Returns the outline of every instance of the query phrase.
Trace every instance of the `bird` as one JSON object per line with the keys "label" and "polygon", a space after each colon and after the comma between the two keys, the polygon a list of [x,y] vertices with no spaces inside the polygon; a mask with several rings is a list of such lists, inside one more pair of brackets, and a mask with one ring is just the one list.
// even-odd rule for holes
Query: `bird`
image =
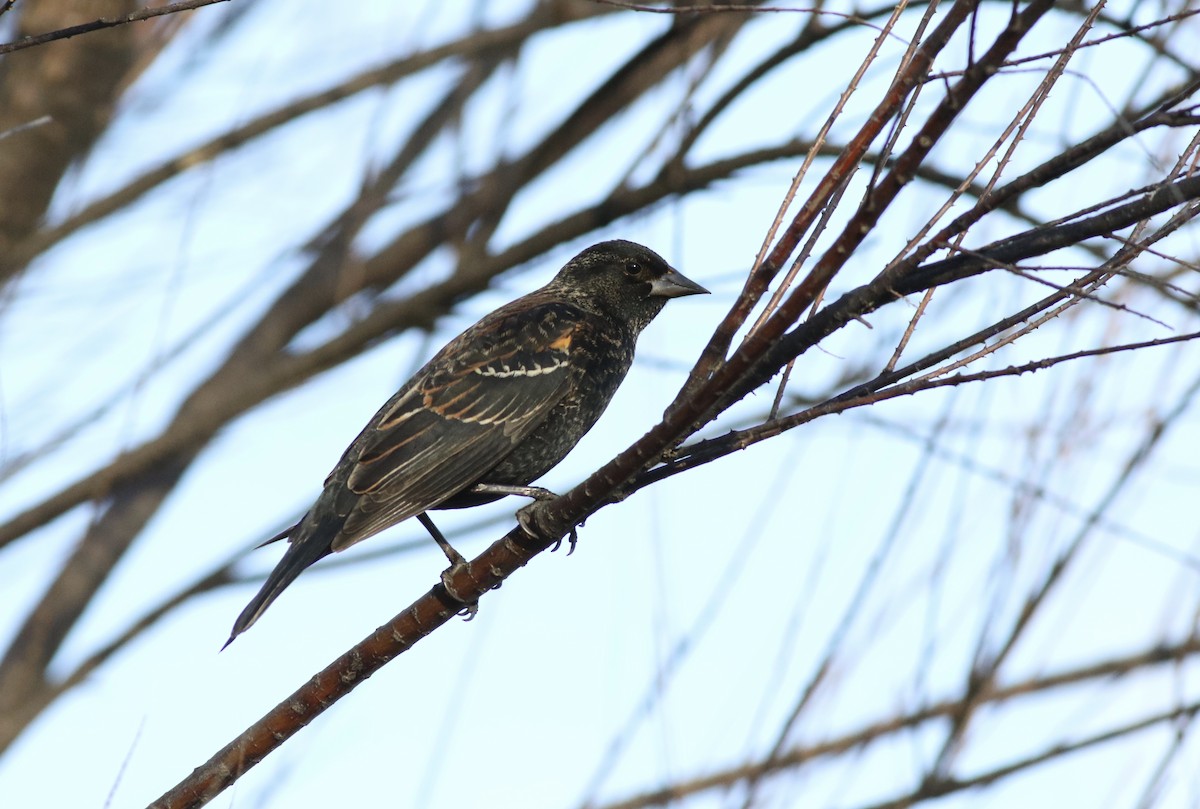
{"label": "bird", "polygon": [[451,340],[408,380],[371,418],[328,475],[319,496],[300,521],[263,544],[287,538],[290,545],[255,596],[236,619],[226,646],[255,623],[276,598],[311,564],[415,516],[443,550],[452,567],[466,562],[448,543],[427,514],[428,510],[465,508],[491,502],[509,494],[550,494],[528,486],[559,463],[599,419],[632,365],[637,337],[672,298],[709,293],[649,248],[631,241],[613,240],[589,246],[565,264],[548,284],[495,310]]}

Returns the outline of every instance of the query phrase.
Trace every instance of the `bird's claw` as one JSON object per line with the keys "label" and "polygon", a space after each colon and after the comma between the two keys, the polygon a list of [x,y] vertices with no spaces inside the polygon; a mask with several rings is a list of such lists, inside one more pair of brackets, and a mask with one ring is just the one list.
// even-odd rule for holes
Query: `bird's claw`
{"label": "bird's claw", "polygon": [[441,573],[440,578],[443,589],[450,598],[462,605],[462,609],[458,611],[456,615],[465,616],[464,621],[471,621],[478,613],[479,608],[477,600],[468,599],[459,594],[453,583],[454,577],[468,566],[468,562],[460,556],[460,561],[455,562]]}
{"label": "bird's claw", "polygon": [[[543,540],[547,532],[539,525],[537,520],[539,503],[535,501],[523,507],[517,511],[516,516],[519,524],[528,536],[536,540]],[[578,540],[577,526],[572,525],[567,536],[569,547],[567,555],[571,555],[575,550]],[[562,545],[563,539],[560,535],[550,548],[550,552],[556,552]]]}
{"label": "bird's claw", "polygon": [[[578,535],[577,528],[573,526],[570,530],[567,537],[568,541],[568,551],[566,555],[569,556],[573,554],[576,548],[578,540]],[[562,546],[563,539],[561,536],[553,545],[550,549],[550,552],[557,552]]]}
{"label": "bird's claw", "polygon": [[[485,484],[477,484],[471,491],[492,494],[513,494],[531,498],[535,501],[517,510],[516,515],[519,524],[528,536],[534,539],[541,539],[545,533],[537,523],[537,515],[536,508],[541,502],[556,499],[559,495],[545,488],[530,486],[516,486]],[[574,525],[570,530],[568,555],[574,552],[578,538],[577,531]],[[551,547],[551,553],[556,551],[563,545],[561,536]]]}
{"label": "bird's claw", "polygon": [[532,539],[538,539],[542,536],[539,528],[536,524],[536,518],[535,510],[537,506],[536,501],[520,508],[516,511],[516,516],[518,523],[524,532]]}

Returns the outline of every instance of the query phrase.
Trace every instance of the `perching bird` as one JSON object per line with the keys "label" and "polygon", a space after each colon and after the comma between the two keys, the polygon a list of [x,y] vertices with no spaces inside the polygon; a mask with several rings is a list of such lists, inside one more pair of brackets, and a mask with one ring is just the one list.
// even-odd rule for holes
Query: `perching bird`
{"label": "perching bird", "polygon": [[650,248],[618,239],[590,246],[567,263],[549,284],[492,312],[447,344],[380,409],[351,444],[326,479],[322,492],[302,520],[273,539],[289,538],[290,547],[233,626],[229,642],[250,627],[290,583],[310,564],[416,515],[455,565],[465,561],[441,536],[425,512],[430,509],[470,507],[499,499],[504,493],[471,491],[479,484],[503,488],[525,487],[560,462],[600,417],[631,366],[637,337],[671,298],[708,292],[675,270]]}

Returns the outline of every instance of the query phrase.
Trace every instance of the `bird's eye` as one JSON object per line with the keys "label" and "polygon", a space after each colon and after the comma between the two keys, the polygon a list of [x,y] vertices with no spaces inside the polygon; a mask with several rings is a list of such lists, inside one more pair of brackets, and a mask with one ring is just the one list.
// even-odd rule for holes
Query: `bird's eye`
{"label": "bird's eye", "polygon": [[629,261],[625,266],[624,271],[627,276],[634,277],[642,273],[642,265],[636,261]]}

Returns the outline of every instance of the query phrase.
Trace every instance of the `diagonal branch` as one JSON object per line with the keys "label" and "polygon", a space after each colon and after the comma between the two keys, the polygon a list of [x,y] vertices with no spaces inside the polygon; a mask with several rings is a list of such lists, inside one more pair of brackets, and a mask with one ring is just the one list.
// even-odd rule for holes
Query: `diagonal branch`
{"label": "diagonal branch", "polygon": [[179,12],[192,10],[228,0],[182,0],[163,6],[141,9],[116,18],[101,18],[85,23],[37,35],[27,36],[12,42],[0,44],[0,55],[80,35]]}

